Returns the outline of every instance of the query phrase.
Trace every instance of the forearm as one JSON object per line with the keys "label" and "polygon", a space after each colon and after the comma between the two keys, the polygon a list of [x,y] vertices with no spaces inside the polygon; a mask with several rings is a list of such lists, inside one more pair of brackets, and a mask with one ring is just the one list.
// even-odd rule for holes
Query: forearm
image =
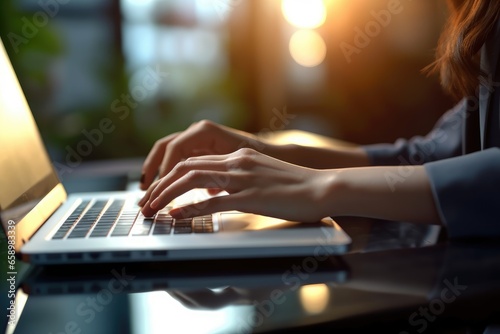
{"label": "forearm", "polygon": [[332,171],[328,184],[328,190],[324,197],[325,201],[322,201],[326,211],[332,211],[327,215],[338,216],[359,216],[407,222],[440,224],[440,221],[427,175],[423,166],[408,166],[403,169],[399,167],[376,167],[352,168]]}
{"label": "forearm", "polygon": [[368,156],[363,148],[355,146],[349,147],[345,147],[329,148],[304,146],[292,144],[288,145],[270,145],[262,152],[281,160],[298,165],[311,168],[320,169],[333,169],[351,167],[361,167],[370,165]]}

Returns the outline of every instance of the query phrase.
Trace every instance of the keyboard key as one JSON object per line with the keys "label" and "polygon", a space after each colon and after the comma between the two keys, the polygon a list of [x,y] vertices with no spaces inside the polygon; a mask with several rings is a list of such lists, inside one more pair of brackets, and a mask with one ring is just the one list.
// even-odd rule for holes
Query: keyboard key
{"label": "keyboard key", "polygon": [[131,234],[134,236],[145,236],[149,235],[149,233],[153,224],[154,220],[153,218],[147,218],[141,219],[143,218],[138,218],[132,229]]}
{"label": "keyboard key", "polygon": [[86,235],[88,231],[88,230],[75,231],[75,230],[71,232],[71,234],[67,237],[70,238],[84,238]]}
{"label": "keyboard key", "polygon": [[174,234],[183,234],[192,233],[192,219],[175,219],[174,222]]}
{"label": "keyboard key", "polygon": [[93,238],[96,237],[106,237],[108,235],[109,229],[107,229],[105,230],[99,231],[93,230],[89,237]]}
{"label": "keyboard key", "polygon": [[190,227],[179,227],[175,226],[174,229],[174,234],[188,234],[192,233],[192,228]]}
{"label": "keyboard key", "polygon": [[119,213],[125,202],[124,200],[115,200],[104,213],[99,220],[95,225],[89,237],[105,237],[109,232],[113,226],[118,217]]}
{"label": "keyboard key", "polygon": [[167,235],[171,233],[172,228],[170,224],[156,224],[154,229],[153,231],[153,235]]}
{"label": "keyboard key", "polygon": [[212,216],[209,215],[205,216],[197,217],[193,218],[193,228],[195,233],[212,233],[214,232],[213,227],[213,223]]}
{"label": "keyboard key", "polygon": [[119,236],[128,236],[130,232],[132,226],[128,227],[116,227],[111,234],[112,237]]}
{"label": "keyboard key", "polygon": [[85,237],[95,221],[96,221],[107,202],[106,200],[97,200],[85,214],[83,218],[78,222],[76,223],[76,227],[69,234],[68,238],[78,238]]}
{"label": "keyboard key", "polygon": [[110,236],[115,237],[161,235],[199,233],[214,233],[212,215],[203,216],[190,219],[175,219],[168,214],[170,208],[159,211],[155,217],[145,217],[140,213],[139,208],[128,205],[124,210],[125,200],[114,200],[103,213],[103,209],[108,205],[108,200],[96,200],[89,209],[90,199],[83,202],[77,207],[60,227],[53,237],[55,239],[71,238],[100,237],[106,237]]}
{"label": "keyboard key", "polygon": [[78,220],[83,212],[86,208],[90,202],[90,200],[86,200],[81,202],[78,206],[71,214],[61,226],[56,233],[52,238],[55,239],[60,239],[64,238],[67,233],[71,228]]}
{"label": "keyboard key", "polygon": [[138,216],[139,209],[135,209],[125,208],[122,212],[117,221],[114,228],[111,233],[111,237],[118,236],[128,236],[136,219]]}
{"label": "keyboard key", "polygon": [[170,234],[172,229],[172,225],[174,220],[171,216],[162,214],[158,214],[156,220],[153,232],[153,235],[161,235]]}

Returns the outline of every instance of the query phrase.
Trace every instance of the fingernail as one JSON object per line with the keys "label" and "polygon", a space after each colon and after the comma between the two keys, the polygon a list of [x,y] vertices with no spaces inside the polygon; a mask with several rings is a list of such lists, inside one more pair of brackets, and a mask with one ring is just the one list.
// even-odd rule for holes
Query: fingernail
{"label": "fingernail", "polygon": [[151,207],[149,208],[156,209],[156,207],[157,207],[159,203],[158,204],[158,200],[154,200],[149,206]]}
{"label": "fingernail", "polygon": [[183,217],[181,213],[181,209],[179,208],[174,208],[169,211],[169,215],[176,219],[184,218]]}

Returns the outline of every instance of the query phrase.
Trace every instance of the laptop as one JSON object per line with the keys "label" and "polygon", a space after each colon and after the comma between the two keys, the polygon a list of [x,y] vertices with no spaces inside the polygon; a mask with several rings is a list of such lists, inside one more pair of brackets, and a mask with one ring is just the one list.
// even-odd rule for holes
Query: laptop
{"label": "laptop", "polygon": [[[164,209],[153,217],[143,217],[137,204],[143,194],[140,190],[116,192],[72,194],[68,196],[49,158],[28,105],[7,54],[4,45],[0,42],[0,145],[2,152],[0,156],[0,219],[11,249],[24,261],[41,265],[160,261],[252,258],[298,256],[311,256],[310,267],[316,259],[347,252],[351,238],[328,216],[317,223],[307,224],[232,211],[188,219],[174,220]],[[190,198],[194,203],[207,193],[203,190],[194,190],[182,196],[184,201]]]}

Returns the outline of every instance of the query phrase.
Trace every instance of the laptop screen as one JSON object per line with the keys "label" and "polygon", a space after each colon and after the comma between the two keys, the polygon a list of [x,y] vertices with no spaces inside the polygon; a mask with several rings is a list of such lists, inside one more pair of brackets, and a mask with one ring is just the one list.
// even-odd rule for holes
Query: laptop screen
{"label": "laptop screen", "polygon": [[[57,186],[59,182],[44,147],[36,125],[26,100],[3,45],[0,41],[0,175],[0,218],[5,231],[7,225],[18,224],[31,212],[30,224],[32,230],[37,225],[42,223],[48,217],[38,217],[32,212],[39,202]],[[21,236],[23,231],[18,231]]]}

